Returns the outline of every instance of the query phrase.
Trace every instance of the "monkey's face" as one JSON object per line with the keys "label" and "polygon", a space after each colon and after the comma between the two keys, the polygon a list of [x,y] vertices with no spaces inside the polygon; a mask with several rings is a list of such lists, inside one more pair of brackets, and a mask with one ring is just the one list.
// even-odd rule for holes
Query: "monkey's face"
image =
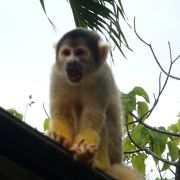
{"label": "monkey's face", "polygon": [[73,83],[77,83],[81,81],[84,76],[85,69],[86,63],[89,60],[90,56],[90,52],[87,47],[80,45],[75,46],[75,47],[68,45],[63,45],[60,49],[58,55],[58,61],[61,63],[59,64],[65,68],[61,69],[64,71],[65,75],[68,79],[70,81]]}
{"label": "monkey's face", "polygon": [[58,66],[61,77],[65,78],[72,83],[76,84],[86,79],[87,80],[91,78],[93,73],[98,72],[99,67],[102,65],[106,58],[109,49],[109,45],[108,44],[103,42],[97,33],[90,31],[86,29],[78,28],[67,33],[63,36],[57,44],[56,49],[56,62]]}

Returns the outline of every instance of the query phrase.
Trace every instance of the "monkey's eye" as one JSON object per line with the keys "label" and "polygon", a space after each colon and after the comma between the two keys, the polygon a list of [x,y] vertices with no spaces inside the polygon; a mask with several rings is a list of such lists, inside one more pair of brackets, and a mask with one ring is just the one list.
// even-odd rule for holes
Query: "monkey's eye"
{"label": "monkey's eye", "polygon": [[61,55],[68,56],[69,56],[71,52],[70,51],[69,49],[64,49],[61,53],[63,54]]}
{"label": "monkey's eye", "polygon": [[75,52],[75,55],[80,56],[86,56],[87,55],[87,51],[86,50],[82,48],[78,48]]}

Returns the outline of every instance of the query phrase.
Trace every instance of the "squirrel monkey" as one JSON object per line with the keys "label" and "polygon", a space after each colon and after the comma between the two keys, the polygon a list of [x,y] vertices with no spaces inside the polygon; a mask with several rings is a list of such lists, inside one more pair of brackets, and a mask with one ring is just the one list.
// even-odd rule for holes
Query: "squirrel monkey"
{"label": "squirrel monkey", "polygon": [[48,136],[72,152],[74,159],[92,167],[97,168],[112,175],[122,180],[138,180],[143,179],[137,173],[121,164],[122,158],[122,115],[122,109],[120,99],[120,95],[116,85],[110,68],[106,62],[106,58],[109,50],[109,45],[103,41],[97,33],[82,28],[78,28],[65,34],[59,41],[56,46],[56,61],[53,67],[52,71],[50,91],[50,112],[51,116],[49,134]]}

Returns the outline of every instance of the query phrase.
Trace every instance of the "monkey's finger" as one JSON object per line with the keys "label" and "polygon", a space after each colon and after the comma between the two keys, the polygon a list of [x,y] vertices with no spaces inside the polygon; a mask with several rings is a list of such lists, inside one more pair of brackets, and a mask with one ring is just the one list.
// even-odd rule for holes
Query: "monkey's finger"
{"label": "monkey's finger", "polygon": [[57,142],[63,146],[64,148],[69,149],[71,145],[70,141],[62,135],[61,134],[57,135],[56,140],[56,142]]}
{"label": "monkey's finger", "polygon": [[56,133],[52,132],[49,132],[48,135],[52,140],[55,140],[56,138]]}
{"label": "monkey's finger", "polygon": [[94,144],[88,144],[90,145],[86,145],[88,146],[86,147],[88,151],[89,154],[95,154],[97,151],[97,146]]}

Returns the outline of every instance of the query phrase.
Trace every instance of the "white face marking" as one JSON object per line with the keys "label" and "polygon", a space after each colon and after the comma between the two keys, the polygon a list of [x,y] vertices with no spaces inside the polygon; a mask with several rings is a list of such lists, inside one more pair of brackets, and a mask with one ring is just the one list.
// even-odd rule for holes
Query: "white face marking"
{"label": "white face marking", "polygon": [[76,47],[75,48],[67,45],[65,45],[61,48],[60,49],[58,55],[58,57],[59,61],[64,62],[68,61],[69,60],[79,60],[86,61],[90,56],[90,52],[88,48],[81,45],[80,45]]}

